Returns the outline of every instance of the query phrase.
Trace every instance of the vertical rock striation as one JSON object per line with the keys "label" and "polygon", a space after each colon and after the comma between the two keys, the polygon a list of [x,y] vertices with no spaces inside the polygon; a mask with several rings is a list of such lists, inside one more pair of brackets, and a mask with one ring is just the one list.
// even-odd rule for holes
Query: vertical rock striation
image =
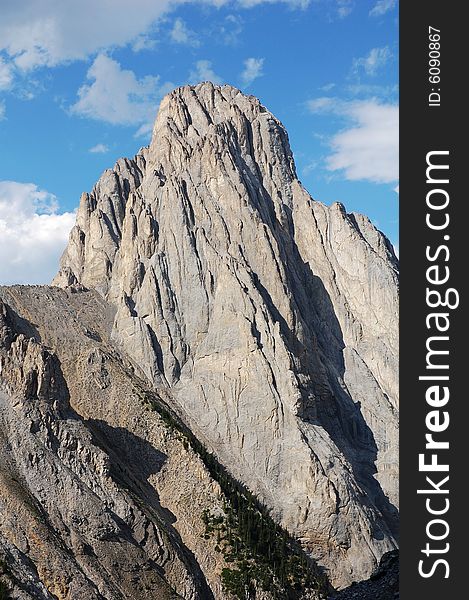
{"label": "vertical rock striation", "polygon": [[397,373],[398,264],[390,244],[365,216],[347,213],[340,203],[327,207],[313,200],[299,182],[285,128],[259,101],[229,86],[206,84],[179,88],[163,99],[155,122],[151,144],[132,160],[119,160],[113,170],[106,171],[91,193],[82,196],[75,227],[53,284],[61,286],[79,285],[96,290],[116,308],[112,338],[143,371],[155,389],[166,389],[177,413],[237,479],[243,482],[271,509],[273,514],[329,572],[338,587],[368,576],[384,553],[395,546],[398,492],[397,487],[398,402]]}

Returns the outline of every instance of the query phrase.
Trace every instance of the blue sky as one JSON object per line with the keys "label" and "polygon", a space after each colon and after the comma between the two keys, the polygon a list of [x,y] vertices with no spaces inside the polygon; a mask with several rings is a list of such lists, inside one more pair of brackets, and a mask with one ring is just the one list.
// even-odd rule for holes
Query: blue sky
{"label": "blue sky", "polygon": [[47,283],[55,272],[82,192],[90,190],[104,169],[112,166],[119,156],[132,156],[148,142],[151,125],[162,96],[176,86],[206,80],[229,83],[257,97],[287,126],[300,180],[315,199],[328,203],[341,200],[349,211],[364,212],[397,246],[398,232],[398,9],[396,0],[201,0],[178,2],[170,0],[2,0],[0,11],[0,283]]}

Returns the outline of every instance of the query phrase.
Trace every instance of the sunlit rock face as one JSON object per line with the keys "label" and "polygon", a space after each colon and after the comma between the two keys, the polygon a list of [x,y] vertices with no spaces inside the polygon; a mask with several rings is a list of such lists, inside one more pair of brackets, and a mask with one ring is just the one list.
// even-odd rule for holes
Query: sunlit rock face
{"label": "sunlit rock face", "polygon": [[338,587],[368,576],[384,553],[395,546],[398,493],[398,264],[390,243],[364,216],[347,212],[340,203],[328,207],[313,200],[298,180],[286,130],[257,99],[232,87],[204,84],[179,88],[163,99],[155,122],[151,144],[131,160],[119,160],[113,169],[105,171],[91,193],[82,196],[78,217],[53,285],[64,287],[80,285],[97,291],[115,310],[111,339],[142,371],[154,389],[164,390],[181,418],[237,479],[250,488],[271,510],[273,514],[327,570]]}

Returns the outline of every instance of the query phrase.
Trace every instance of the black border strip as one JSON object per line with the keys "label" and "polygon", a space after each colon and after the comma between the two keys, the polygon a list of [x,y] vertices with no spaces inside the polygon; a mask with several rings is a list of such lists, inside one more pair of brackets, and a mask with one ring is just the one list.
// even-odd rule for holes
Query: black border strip
{"label": "black border strip", "polygon": [[[400,2],[400,189],[401,327],[400,361],[401,415],[400,444],[401,500],[401,598],[405,600],[460,598],[465,589],[466,537],[468,531],[465,496],[469,485],[466,442],[469,438],[469,423],[467,418],[469,368],[466,347],[469,323],[466,307],[467,251],[466,244],[469,240],[469,224],[466,207],[469,198],[463,182],[469,170],[465,164],[467,152],[463,138],[468,130],[464,96],[468,69],[464,59],[467,55],[468,25],[463,15],[464,3],[427,0],[423,2]],[[430,48],[429,26],[439,30],[440,80],[428,78],[438,73],[436,69],[429,73]],[[453,309],[442,306],[430,308],[429,303],[438,304],[437,293],[427,298],[427,289],[437,290],[443,297],[450,288],[448,303],[454,305],[459,295],[459,306]],[[419,470],[419,454],[424,454],[423,463],[437,462],[439,469],[448,464],[449,471]],[[449,448],[425,449],[429,432],[433,435],[431,439],[449,443]],[[427,317],[432,313],[447,314],[438,321],[442,329],[449,324],[447,332],[437,331],[437,317]],[[449,169],[431,169],[427,175],[427,160],[434,164],[447,165]],[[438,226],[450,220],[444,229],[432,229],[426,221],[428,213],[431,225]],[[418,377],[449,376],[449,381],[424,379]],[[431,350],[444,350],[449,354],[428,354],[427,342]],[[440,210],[427,206],[446,203],[447,196],[449,205]],[[443,398],[446,386],[451,397],[445,404]],[[430,283],[429,279],[440,281],[450,274],[446,283]],[[434,491],[419,494],[418,489]],[[437,151],[449,154],[427,154]],[[434,385],[433,394],[426,391]],[[431,432],[440,426],[442,432]],[[440,515],[429,513],[444,510]],[[450,425],[444,428],[447,417]],[[435,337],[448,336],[447,340]]]}

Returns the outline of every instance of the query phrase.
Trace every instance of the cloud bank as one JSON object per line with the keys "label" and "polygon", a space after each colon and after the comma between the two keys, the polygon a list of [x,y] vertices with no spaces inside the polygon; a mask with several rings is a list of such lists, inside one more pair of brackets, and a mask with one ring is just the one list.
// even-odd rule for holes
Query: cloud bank
{"label": "cloud bank", "polygon": [[33,284],[44,284],[49,283],[57,271],[60,257],[66,245],[69,233],[75,222],[75,213],[67,212],[60,214],[57,200],[54,195],[39,189],[34,183],[21,183],[13,181],[0,181],[0,284],[24,283]]}
{"label": "cloud bank", "polygon": [[[137,42],[137,49],[141,49],[142,39],[148,43],[152,28],[162,17],[185,3],[184,0],[134,0],[129,4],[128,0],[114,0],[107,2],[92,0],[73,0],[58,2],[54,0],[21,0],[21,2],[3,2],[0,26],[0,47],[18,68],[25,71],[44,66],[51,67],[71,61],[85,59],[105,49],[125,46],[133,42]],[[295,8],[306,8],[311,0],[188,0],[195,4],[211,5],[217,7],[230,4],[245,9],[265,3],[283,3]],[[181,23],[176,27],[175,36],[181,41],[186,33]],[[341,10],[345,4],[349,4],[350,0],[336,0]]]}
{"label": "cloud bank", "polygon": [[311,112],[317,114],[333,114],[344,118],[347,123],[347,127],[330,138],[331,153],[326,157],[326,168],[330,171],[337,171],[342,172],[346,179],[354,181],[359,180],[364,180],[376,183],[395,183],[398,179],[399,113],[397,104],[382,103],[374,99],[359,101],[345,101],[335,98],[322,97],[310,101],[307,106]]}

